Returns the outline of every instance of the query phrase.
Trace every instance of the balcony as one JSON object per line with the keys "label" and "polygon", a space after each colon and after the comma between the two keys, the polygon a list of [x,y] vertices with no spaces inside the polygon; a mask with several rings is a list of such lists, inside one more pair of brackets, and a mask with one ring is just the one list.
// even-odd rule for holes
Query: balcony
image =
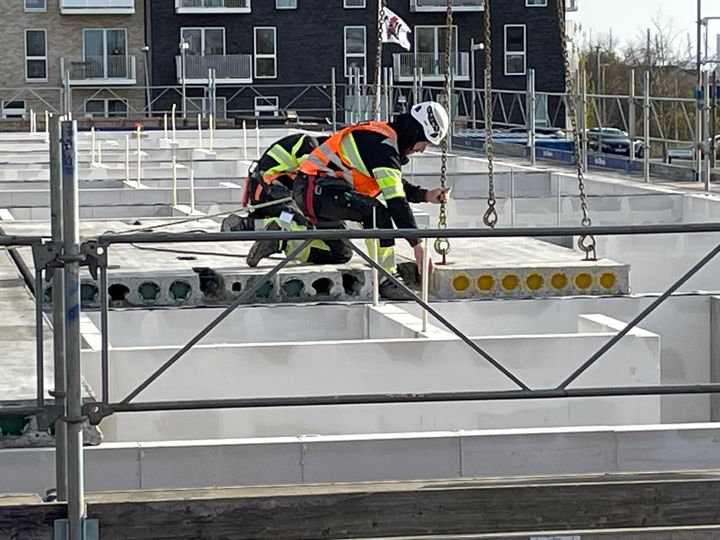
{"label": "balcony", "polygon": [[[410,0],[410,10],[413,12],[445,12],[447,8],[447,0]],[[454,0],[452,5],[453,11],[483,11],[484,7],[484,0]]]}
{"label": "balcony", "polygon": [[251,0],[175,0],[175,12],[178,14],[192,14],[215,13],[251,13]]}
{"label": "balcony", "polygon": [[136,60],[134,56],[90,56],[83,58],[61,58],[61,73],[67,73],[69,84],[73,86],[100,86],[133,85],[137,83],[136,74]]}
{"label": "balcony", "polygon": [[579,8],[578,9],[578,4],[579,0],[566,0],[566,12],[577,12]]}
{"label": "balcony", "polygon": [[[397,53],[393,55],[393,67],[395,80],[399,82],[408,82],[413,80],[413,73],[415,68],[422,69],[422,78],[426,81],[436,81],[444,79],[445,65],[445,55],[433,53]],[[453,77],[456,81],[469,80],[469,53],[464,52],[451,54],[451,62]]]}
{"label": "balcony", "polygon": [[[208,71],[212,68],[215,72],[215,80],[217,84],[245,84],[252,83],[252,74],[253,56],[248,54],[237,54],[233,55],[185,55],[185,84],[209,84]],[[183,83],[182,70],[182,56],[176,56],[177,79],[179,84]]]}
{"label": "balcony", "polygon": [[114,15],[135,14],[135,0],[60,0],[60,10],[63,15]]}

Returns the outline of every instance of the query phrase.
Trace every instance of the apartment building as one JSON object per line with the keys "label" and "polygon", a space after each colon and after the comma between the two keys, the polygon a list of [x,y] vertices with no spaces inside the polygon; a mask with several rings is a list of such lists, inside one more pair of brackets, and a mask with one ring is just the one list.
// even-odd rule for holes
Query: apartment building
{"label": "apartment building", "polygon": [[75,117],[142,115],[146,106],[145,79],[150,67],[146,62],[149,51],[145,46],[145,12],[143,0],[4,0],[4,28],[0,35],[0,47],[6,52],[0,59],[0,114],[4,119],[25,115],[30,111],[71,111]]}
{"label": "apartment building", "polygon": [[[190,115],[210,106],[208,70],[214,70],[216,108],[221,116],[280,115],[290,109],[314,111],[320,116],[329,114],[331,70],[335,69],[340,103],[352,89],[354,68],[359,68],[362,80],[372,84],[377,42],[377,0],[154,0],[148,4],[154,86],[174,86],[173,92],[156,93],[158,106],[167,110],[172,102],[182,111],[182,94],[188,97],[185,104]],[[562,92],[565,86],[556,0],[492,0],[493,88],[525,90],[527,69],[536,69],[536,87],[539,92]],[[387,5],[412,27],[412,51],[405,51],[394,43],[384,46],[382,65],[392,69],[393,85],[411,85],[417,68],[421,68],[424,84],[440,86],[443,80],[446,27],[446,0],[390,0]],[[483,0],[454,0],[451,62],[455,87],[470,88],[473,63],[476,88],[483,86],[484,53],[470,44],[483,41]]]}

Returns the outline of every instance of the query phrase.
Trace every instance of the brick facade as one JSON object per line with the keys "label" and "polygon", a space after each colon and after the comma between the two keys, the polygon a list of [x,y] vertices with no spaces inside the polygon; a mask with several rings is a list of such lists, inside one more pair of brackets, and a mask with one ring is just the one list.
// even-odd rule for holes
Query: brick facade
{"label": "brick facade", "polygon": [[[83,116],[85,99],[120,98],[127,99],[131,115],[133,110],[142,111],[146,101],[144,91],[137,88],[145,85],[145,53],[141,50],[145,43],[145,12],[143,0],[135,0],[135,13],[126,15],[114,14],[104,15],[61,14],[58,0],[47,0],[47,10],[43,12],[25,12],[23,0],[4,0],[3,5],[3,30],[0,34],[0,49],[5,53],[0,56],[0,100],[25,100],[27,110],[43,111],[47,109],[63,110],[63,81],[61,71],[61,58],[81,60],[83,56],[83,30],[89,28],[126,28],[126,39],[127,55],[135,57],[137,85],[114,86],[111,91],[102,91],[97,87],[85,87],[73,85],[71,90],[73,111],[76,116]],[[45,29],[47,37],[47,81],[37,82],[25,80],[25,29]]]}

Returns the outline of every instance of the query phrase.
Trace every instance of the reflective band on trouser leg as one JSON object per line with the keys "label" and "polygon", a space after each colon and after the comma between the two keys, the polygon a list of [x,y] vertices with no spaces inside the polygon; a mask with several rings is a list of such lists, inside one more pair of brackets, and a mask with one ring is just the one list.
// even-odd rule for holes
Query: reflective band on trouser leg
{"label": "reflective band on trouser leg", "polygon": [[282,221],[277,217],[274,217],[270,218],[265,218],[262,223],[263,227],[264,228],[265,228],[270,224],[274,222],[275,223],[282,228]]}
{"label": "reflective band on trouser leg", "polygon": [[[387,271],[394,274],[397,270],[397,266],[395,260],[395,246],[390,246],[384,247],[376,244],[377,246],[377,262]],[[365,241],[368,252],[371,256],[373,253],[373,239],[366,239]]]}
{"label": "reflective band on trouser leg", "polygon": [[[296,256],[296,260],[303,262],[308,262],[312,249],[331,252],[329,247],[323,240],[313,240]],[[297,247],[305,241],[298,240],[289,240],[284,251],[287,256]]]}
{"label": "reflective band on trouser leg", "polygon": [[399,197],[406,197],[402,182],[402,175],[401,171],[397,169],[380,167],[373,169],[373,174],[382,192],[384,199],[387,200]]}
{"label": "reflective band on trouser leg", "polygon": [[[329,247],[323,240],[312,240],[296,257],[296,259],[302,262],[307,262],[310,256],[311,250],[314,249],[326,251],[330,251]],[[288,255],[301,244],[305,241],[299,240],[291,240],[287,242],[285,250],[286,255]],[[293,221],[290,226],[290,231],[302,231],[307,230],[307,226],[298,224]]]}

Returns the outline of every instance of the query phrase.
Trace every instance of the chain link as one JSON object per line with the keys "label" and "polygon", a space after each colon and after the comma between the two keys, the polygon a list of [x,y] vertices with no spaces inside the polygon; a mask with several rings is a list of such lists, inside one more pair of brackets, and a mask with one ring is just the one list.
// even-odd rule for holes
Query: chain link
{"label": "chain link", "polygon": [[[452,104],[451,72],[452,27],[453,23],[452,0],[447,0],[446,19],[446,38],[444,59],[445,63],[444,70],[444,87],[445,103],[450,112]],[[440,181],[441,187],[445,188],[447,184],[447,170],[448,150],[450,133],[450,129],[448,133],[442,141],[441,146],[442,151]],[[447,264],[447,256],[451,248],[450,241],[446,238],[437,238],[434,243],[434,249],[442,258],[441,264]],[[445,202],[441,202],[438,221],[438,228],[443,229],[447,228],[447,210]]]}
{"label": "chain link", "polygon": [[494,187],[494,153],[493,130],[493,114],[494,108],[492,94],[492,48],[491,23],[490,0],[484,0],[484,37],[485,59],[485,117],[486,145],[488,165],[488,196],[487,203],[488,207],[483,217],[484,224],[490,228],[494,228],[498,220]]}
{"label": "chain link", "polygon": [[377,42],[375,68],[375,86],[373,87],[372,100],[372,120],[380,120],[380,108],[379,97],[381,76],[383,44],[382,39],[385,22],[385,11],[387,3],[387,0],[380,0],[380,7],[378,16],[377,37]]}
{"label": "chain link", "polygon": [[[567,95],[567,103],[572,129],[573,137],[574,157],[577,170],[578,186],[582,212],[581,225],[588,227],[592,225],[585,186],[582,159],[580,149],[580,138],[578,128],[578,121],[575,103],[575,84],[572,76],[567,48],[567,39],[565,17],[565,0],[557,0],[558,21],[565,72]],[[597,260],[596,251],[596,242],[593,235],[583,235],[578,240],[578,248],[585,253],[585,260]]]}

